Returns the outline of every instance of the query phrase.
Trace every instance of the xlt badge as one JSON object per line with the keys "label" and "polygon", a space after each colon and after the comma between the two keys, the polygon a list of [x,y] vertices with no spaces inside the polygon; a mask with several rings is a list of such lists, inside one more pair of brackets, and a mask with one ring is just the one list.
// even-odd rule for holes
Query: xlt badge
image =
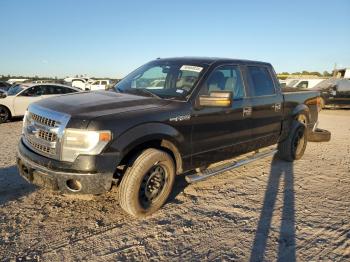
{"label": "xlt badge", "polygon": [[175,117],[169,119],[169,121],[176,121],[174,122],[188,120],[191,118],[191,115],[184,115]]}

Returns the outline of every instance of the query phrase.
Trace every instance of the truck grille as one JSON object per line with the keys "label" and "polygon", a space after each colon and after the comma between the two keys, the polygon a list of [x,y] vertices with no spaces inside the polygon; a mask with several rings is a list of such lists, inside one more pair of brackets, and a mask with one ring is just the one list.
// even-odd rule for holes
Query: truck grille
{"label": "truck grille", "polygon": [[38,137],[42,139],[47,141],[52,142],[56,141],[57,137],[57,135],[56,134],[52,132],[48,132],[43,130],[39,130]]}
{"label": "truck grille", "polygon": [[51,148],[40,144],[33,141],[29,138],[27,138],[27,140],[32,147],[39,151],[47,154],[54,155],[56,153],[54,148]]}
{"label": "truck grille", "polygon": [[59,160],[60,156],[61,144],[64,130],[70,118],[69,116],[61,113],[52,111],[41,107],[35,104],[31,104],[28,109],[28,111],[24,119],[23,130],[23,142],[30,148],[34,151],[44,156]]}
{"label": "truck grille", "polygon": [[53,127],[57,126],[56,125],[56,121],[42,116],[36,115],[38,114],[30,113],[31,114],[31,118],[35,121],[46,126]]}

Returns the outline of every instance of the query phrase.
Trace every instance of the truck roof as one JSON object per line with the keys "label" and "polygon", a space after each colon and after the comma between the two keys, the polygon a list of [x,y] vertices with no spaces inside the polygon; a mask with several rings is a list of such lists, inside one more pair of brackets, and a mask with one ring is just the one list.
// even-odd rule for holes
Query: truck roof
{"label": "truck roof", "polygon": [[261,64],[271,66],[271,64],[266,62],[249,60],[241,59],[224,58],[214,57],[171,57],[169,58],[157,58],[157,61],[170,61],[186,63],[186,62],[190,63],[190,62],[206,64],[210,65],[214,63],[225,63],[230,62],[228,63],[243,64]]}

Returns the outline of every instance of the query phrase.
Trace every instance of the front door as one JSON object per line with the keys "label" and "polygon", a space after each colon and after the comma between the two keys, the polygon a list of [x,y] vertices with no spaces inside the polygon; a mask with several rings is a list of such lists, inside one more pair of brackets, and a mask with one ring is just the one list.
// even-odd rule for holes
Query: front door
{"label": "front door", "polygon": [[25,112],[30,104],[34,102],[38,101],[42,99],[42,90],[41,86],[32,86],[34,87],[30,87],[22,92],[16,96],[13,103],[14,103],[14,111],[16,116],[20,116],[24,115]]}
{"label": "front door", "polygon": [[204,84],[198,95],[206,95],[213,91],[231,91],[233,94],[233,103],[230,108],[210,107],[205,107],[193,111],[192,118],[193,129],[192,136],[192,167],[201,167],[211,163],[230,158],[234,155],[239,153],[243,148],[239,145],[252,138],[251,137],[250,122],[250,116],[249,112],[244,113],[245,108],[250,108],[250,103],[245,94],[245,91],[239,66],[233,65],[225,65],[215,68]]}

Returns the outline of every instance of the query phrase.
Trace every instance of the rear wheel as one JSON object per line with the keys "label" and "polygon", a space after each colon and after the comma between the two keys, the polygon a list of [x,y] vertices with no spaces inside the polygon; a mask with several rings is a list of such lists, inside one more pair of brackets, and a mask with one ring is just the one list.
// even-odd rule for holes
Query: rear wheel
{"label": "rear wheel", "polygon": [[7,122],[10,118],[10,114],[11,115],[9,111],[6,107],[2,106],[0,106],[0,124],[3,123]]}
{"label": "rear wheel", "polygon": [[120,205],[124,211],[135,217],[144,217],[150,215],[156,211],[165,203],[171,192],[175,178],[175,171],[174,162],[171,156],[165,152],[155,149],[147,149],[141,153],[131,165],[127,169],[121,182],[119,190],[119,199]]}
{"label": "rear wheel", "polygon": [[288,138],[278,144],[278,156],[282,159],[291,162],[300,159],[303,155],[305,151],[307,143],[307,134],[305,125],[298,121],[294,121],[292,128],[288,136]]}

